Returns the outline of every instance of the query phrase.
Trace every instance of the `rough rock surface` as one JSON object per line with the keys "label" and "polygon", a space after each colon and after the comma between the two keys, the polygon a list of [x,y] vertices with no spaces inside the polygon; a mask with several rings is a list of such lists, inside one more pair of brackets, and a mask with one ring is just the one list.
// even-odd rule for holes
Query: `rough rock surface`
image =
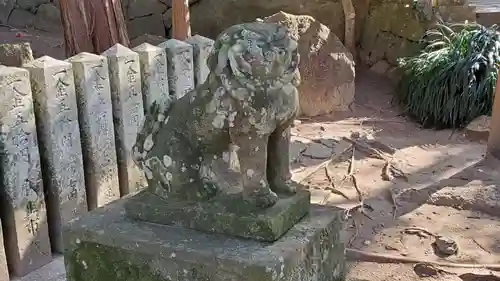
{"label": "rough rock surface", "polygon": [[263,18],[282,11],[293,14],[300,14],[311,15],[319,21],[327,26],[342,40],[344,36],[344,14],[341,2],[338,0],[323,0],[319,1],[303,0],[275,0],[271,1],[267,0],[236,1],[220,0],[202,0],[190,8],[191,17],[190,20],[193,33],[201,35],[210,38],[215,38],[218,34],[231,25],[253,21],[257,18]]}
{"label": "rough rock surface", "polygon": [[134,48],[144,43],[148,43],[152,45],[156,46],[168,40],[165,37],[156,35],[148,34],[144,34],[140,36],[135,38],[136,39],[131,40],[130,46],[133,48]]}
{"label": "rough rock surface", "polygon": [[241,194],[230,194],[216,197],[211,200],[198,202],[194,201],[189,202],[172,199],[165,200],[147,191],[143,191],[126,202],[125,207],[128,217],[140,221],[165,225],[174,225],[206,232],[224,234],[228,236],[238,237],[267,242],[273,242],[279,239],[294,225],[310,212],[310,191],[301,190],[292,196],[282,196],[274,206],[266,209],[262,209],[241,200]]}
{"label": "rough rock surface", "polygon": [[33,53],[31,48],[30,43],[21,43],[17,44],[0,44],[0,65],[10,66],[17,67],[21,67],[23,64],[28,63],[34,60]]}
{"label": "rough rock surface", "polygon": [[10,15],[16,4],[16,0],[1,0],[0,3],[0,24],[6,24],[8,21]]}
{"label": "rough rock surface", "polygon": [[52,3],[46,3],[48,4],[43,4],[38,7],[35,17],[34,24],[37,29],[53,33],[62,33],[63,28],[62,27],[62,23],[59,9]]}
{"label": "rough rock surface", "polygon": [[332,207],[312,206],[310,214],[290,229],[284,236],[274,243],[264,243],[250,239],[241,239],[234,237],[217,235],[176,227],[132,221],[124,215],[123,204],[128,199],[121,199],[72,222],[68,227],[65,236],[66,245],[65,258],[68,281],[184,281],[188,280],[233,281],[338,281],[345,280],[346,268],[344,248],[340,233],[344,227],[342,210]]}
{"label": "rough rock surface", "polygon": [[361,25],[357,25],[357,30],[359,37],[360,57],[361,61],[369,66],[371,66],[381,60],[385,60],[393,66],[397,65],[397,59],[401,57],[410,56],[416,54],[420,48],[419,41],[422,37],[427,29],[431,27],[439,18],[446,21],[461,22],[468,20],[475,19],[475,10],[466,6],[461,1],[439,1],[438,6],[434,8],[425,6],[426,1],[419,1],[418,5],[413,5],[413,0],[372,0],[365,14],[358,10],[356,16],[363,15]]}
{"label": "rough rock surface", "polygon": [[466,127],[465,132],[466,137],[471,140],[478,141],[487,141],[489,136],[489,132],[491,120],[491,116],[480,116],[475,119]]}
{"label": "rough rock surface", "polygon": [[301,79],[301,84],[299,85],[300,109],[301,114],[307,116],[314,116],[326,114],[339,111],[346,111],[354,100],[355,88],[355,63],[351,54],[343,45],[339,39],[329,28],[310,16],[302,15],[294,15],[282,12],[280,12],[264,19],[265,22],[275,22],[286,26],[291,34],[291,37],[298,41],[298,46],[300,57],[300,62],[299,67]]}
{"label": "rough rock surface", "polygon": [[136,161],[146,174],[150,191],[165,199],[193,200],[198,201],[212,198],[223,189],[224,183],[213,171],[213,160],[225,159],[229,162],[229,144],[237,145],[244,199],[261,208],[270,207],[278,201],[277,193],[288,194],[295,193],[296,189],[291,183],[289,156],[290,128],[298,111],[297,71],[298,59],[297,42],[289,37],[285,28],[278,24],[255,22],[232,26],[223,32],[214,43],[214,48],[207,62],[210,72],[204,84],[171,102],[168,98],[155,101],[148,110],[143,127],[132,150]]}

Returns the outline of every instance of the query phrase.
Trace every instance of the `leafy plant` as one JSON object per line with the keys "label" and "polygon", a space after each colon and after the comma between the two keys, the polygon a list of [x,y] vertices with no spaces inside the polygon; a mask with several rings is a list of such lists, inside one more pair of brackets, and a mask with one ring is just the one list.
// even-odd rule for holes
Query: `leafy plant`
{"label": "leafy plant", "polygon": [[395,98],[404,106],[406,112],[420,123],[426,127],[433,127],[438,129],[463,127],[479,115],[491,115],[494,93],[500,55],[500,36],[496,25],[488,28],[477,24],[466,24],[453,25],[437,24],[435,29],[430,30],[425,34],[423,42],[425,47],[419,55],[398,60],[403,75],[398,86],[398,93]]}

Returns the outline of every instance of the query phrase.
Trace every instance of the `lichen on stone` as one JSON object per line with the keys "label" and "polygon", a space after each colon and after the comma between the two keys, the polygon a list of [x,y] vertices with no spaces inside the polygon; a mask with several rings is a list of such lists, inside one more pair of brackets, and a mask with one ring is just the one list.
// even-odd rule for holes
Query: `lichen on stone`
{"label": "lichen on stone", "polygon": [[135,161],[149,174],[148,180],[151,191],[162,197],[175,197],[184,200],[207,200],[217,195],[221,188],[218,183],[220,176],[215,173],[211,166],[214,159],[222,158],[226,163],[230,161],[228,152],[230,144],[239,147],[237,152],[240,164],[244,199],[259,207],[264,208],[274,205],[278,199],[277,193],[295,193],[295,188],[290,184],[291,176],[288,157],[290,126],[298,111],[298,95],[294,78],[297,76],[299,58],[297,50],[297,42],[290,38],[286,29],[278,24],[271,23],[253,22],[233,26],[225,30],[215,41],[213,50],[207,61],[210,72],[205,82],[196,89],[177,100],[156,101],[151,106],[145,118],[143,127],[133,148]]}

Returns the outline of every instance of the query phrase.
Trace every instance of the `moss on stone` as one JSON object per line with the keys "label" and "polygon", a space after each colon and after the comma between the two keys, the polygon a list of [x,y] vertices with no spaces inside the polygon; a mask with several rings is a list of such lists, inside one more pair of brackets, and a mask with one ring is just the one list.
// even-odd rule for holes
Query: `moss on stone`
{"label": "moss on stone", "polygon": [[128,216],[138,220],[169,225],[177,225],[202,231],[218,233],[264,241],[274,241],[278,239],[308,213],[310,205],[310,192],[303,190],[292,196],[281,196],[280,200],[273,206],[264,210],[244,201],[241,194],[222,194],[207,201],[185,201],[174,199],[164,199],[145,190],[130,199],[125,206]]}
{"label": "moss on stone", "polygon": [[68,280],[81,280],[104,281],[116,280],[125,281],[163,281],[167,280],[154,272],[148,263],[148,259],[146,259],[139,254],[129,255],[124,255],[123,250],[99,244],[88,242],[79,243],[79,247],[70,252],[65,255],[65,261]]}
{"label": "moss on stone", "polygon": [[228,281],[336,281],[345,280],[345,258],[344,245],[340,238],[340,231],[344,228],[343,211],[332,207],[312,205],[308,216],[295,225],[278,240],[270,243],[211,234],[176,227],[133,221],[127,218],[122,205],[131,199],[127,197],[102,208],[97,209],[66,226],[64,234],[66,267],[69,281]]}

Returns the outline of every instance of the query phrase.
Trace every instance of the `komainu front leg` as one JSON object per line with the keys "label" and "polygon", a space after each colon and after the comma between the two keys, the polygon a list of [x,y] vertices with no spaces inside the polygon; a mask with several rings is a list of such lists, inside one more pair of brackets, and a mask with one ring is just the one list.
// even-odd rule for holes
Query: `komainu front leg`
{"label": "komainu front leg", "polygon": [[267,178],[272,190],[278,193],[293,194],[296,192],[296,188],[291,179],[292,175],[291,176],[289,157],[290,134],[290,129],[289,127],[283,130],[278,130],[272,133],[269,139],[268,146],[267,173]]}
{"label": "komainu front leg", "polygon": [[236,130],[231,131],[231,139],[233,143],[239,147],[237,152],[240,164],[240,168],[242,176],[243,192],[244,199],[261,208],[266,208],[275,204],[278,200],[278,196],[271,190],[266,177],[267,149],[268,135],[246,134],[242,134]]}

